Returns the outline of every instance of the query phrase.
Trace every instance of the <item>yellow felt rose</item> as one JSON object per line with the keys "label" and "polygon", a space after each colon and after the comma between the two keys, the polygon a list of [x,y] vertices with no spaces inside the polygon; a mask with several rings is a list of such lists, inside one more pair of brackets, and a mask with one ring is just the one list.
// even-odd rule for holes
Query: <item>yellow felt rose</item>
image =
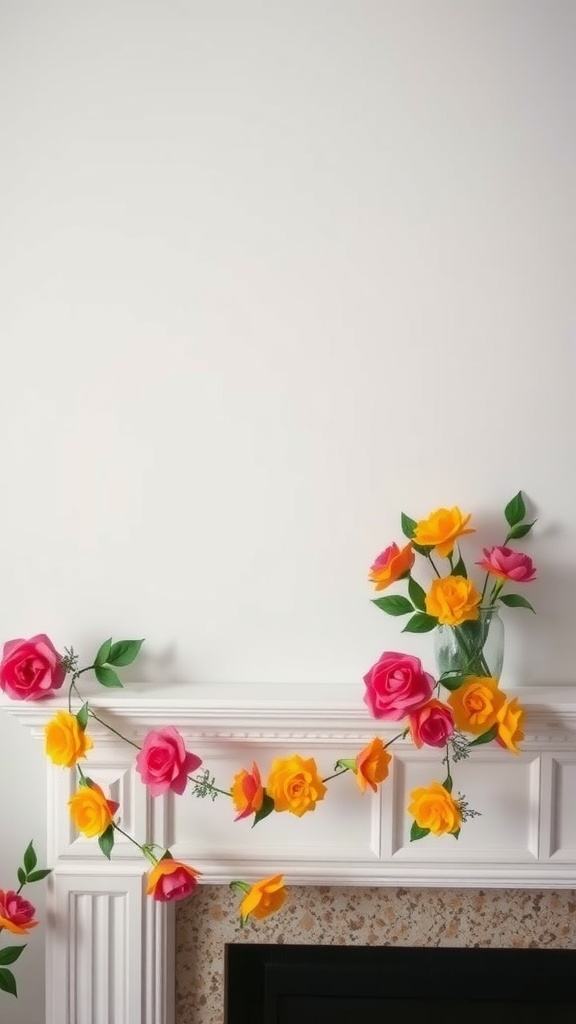
{"label": "yellow felt rose", "polygon": [[75,716],[65,711],[58,711],[45,727],[45,752],[54,764],[71,768],[82,758],[86,756],[86,752],[93,747],[93,742],[90,736],[82,730]]}
{"label": "yellow felt rose", "polygon": [[437,618],[441,625],[457,626],[467,621],[476,621],[479,617],[479,607],[481,600],[481,595],[477,590],[474,582],[462,576],[451,576],[438,579],[434,579],[425,598],[426,613]]}
{"label": "yellow felt rose", "polygon": [[469,732],[475,735],[480,735],[486,732],[496,723],[498,714],[505,703],[507,697],[498,687],[498,680],[492,677],[478,677],[470,676],[463,685],[451,693],[447,700],[452,709],[456,727],[463,732]]}
{"label": "yellow felt rose", "polygon": [[287,758],[278,758],[273,761],[271,772],[266,787],[266,791],[273,800],[275,811],[288,811],[300,817],[308,811],[314,810],[317,802],[323,799],[327,790],[320,777],[314,758],[303,759],[300,755],[295,754]]}
{"label": "yellow felt rose", "polygon": [[417,522],[413,538],[413,542],[419,545],[433,547],[441,557],[446,557],[452,553],[456,540],[461,536],[475,532],[473,528],[466,528],[471,516],[463,514],[457,506],[450,509],[441,508],[431,513],[428,518]]}
{"label": "yellow felt rose", "polygon": [[101,788],[95,782],[88,785],[82,785],[68,802],[71,818],[79,832],[90,838],[102,835],[113,821],[113,817],[118,809],[118,802],[107,800]]}
{"label": "yellow felt rose", "polygon": [[410,797],[411,801],[408,810],[420,828],[429,830],[436,835],[459,832],[462,822],[462,814],[458,804],[447,790],[439,782],[433,782],[427,787],[421,787],[411,792]]}
{"label": "yellow felt rose", "polygon": [[496,714],[496,719],[498,727],[498,731],[496,739],[499,744],[517,755],[520,751],[517,743],[522,741],[525,737],[522,729],[524,717],[524,711],[515,697],[513,699],[505,702]]}

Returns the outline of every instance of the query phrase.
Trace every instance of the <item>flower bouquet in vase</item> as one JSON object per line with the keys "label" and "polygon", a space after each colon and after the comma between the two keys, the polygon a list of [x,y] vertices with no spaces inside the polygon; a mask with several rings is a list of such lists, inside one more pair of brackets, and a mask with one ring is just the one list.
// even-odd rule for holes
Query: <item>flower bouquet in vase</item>
{"label": "flower bouquet in vase", "polygon": [[[391,616],[410,616],[402,632],[422,633],[435,630],[436,679],[424,670],[418,657],[385,651],[365,676],[365,701],[375,717],[407,721],[403,736],[410,734],[417,748],[425,745],[445,748],[446,780],[412,794],[411,812],[415,815],[411,839],[421,838],[429,832],[459,834],[460,822],[473,815],[462,798],[456,801],[452,795],[451,762],[467,757],[469,747],[494,741],[516,754],[522,739],[523,710],[516,699],[509,700],[499,686],[504,654],[504,627],[498,611],[501,605],[535,610],[523,595],[509,590],[510,586],[531,582],[537,577],[531,559],[509,545],[529,533],[535,522],[526,522],[526,507],[521,491],[505,506],[506,531],[503,544],[483,549],[483,556],[474,563],[485,573],[480,585],[471,578],[461,550],[461,539],[475,532],[470,523],[471,515],[462,513],[458,507],[438,509],[419,522],[402,513],[401,526],[407,542],[401,549],[395,542],[385,549],[372,564],[369,577],[378,592],[405,580],[407,593],[375,597],[376,606]],[[413,574],[417,556],[427,564],[429,584],[426,590]]]}
{"label": "flower bouquet in vase", "polygon": [[[392,616],[411,615],[403,631],[421,633],[436,629],[435,651],[438,671],[444,685],[452,689],[461,677],[480,676],[500,679],[504,654],[504,626],[499,614],[499,604],[535,610],[522,594],[502,593],[507,584],[523,584],[537,579],[531,558],[507,546],[510,542],[528,535],[534,524],[525,522],[525,504],[520,491],[504,509],[508,530],[503,545],[483,549],[483,558],[474,563],[485,571],[482,589],[470,578],[460,548],[460,538],[476,531],[468,525],[472,516],[462,514],[458,508],[436,510],[426,519],[417,522],[402,514],[402,529],[409,542],[401,551],[395,543],[378,556],[371,568],[370,577],[377,592],[404,578],[408,580],[408,596],[386,596],[373,600],[377,606]],[[426,559],[434,575],[427,593],[411,574],[418,554]],[[448,571],[441,572],[438,566],[439,559],[448,561]]]}

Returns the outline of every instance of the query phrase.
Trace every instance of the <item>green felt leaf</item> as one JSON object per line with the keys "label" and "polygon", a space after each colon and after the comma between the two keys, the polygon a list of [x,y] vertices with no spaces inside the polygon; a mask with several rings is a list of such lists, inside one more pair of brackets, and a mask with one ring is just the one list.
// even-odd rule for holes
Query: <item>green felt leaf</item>
{"label": "green felt leaf", "polygon": [[94,671],[97,679],[100,684],[108,688],[122,688],[122,683],[114,669],[102,666],[95,666]]}
{"label": "green felt leaf", "polygon": [[373,599],[373,603],[382,610],[393,616],[398,616],[410,613],[414,611],[414,607],[408,599],[401,595],[389,595],[379,598]]}
{"label": "green felt leaf", "polygon": [[144,640],[123,640],[113,643],[107,659],[107,663],[118,667],[123,667],[132,663],[138,655]]}
{"label": "green felt leaf", "polygon": [[430,829],[421,828],[421,827],[417,825],[416,821],[413,821],[410,833],[410,842],[416,841],[423,838],[430,833]]}
{"label": "green felt leaf", "polygon": [[504,512],[505,517],[508,523],[512,528],[523,520],[526,514],[526,509],[522,493],[520,490],[510,501],[506,506]]}
{"label": "green felt leaf", "polygon": [[438,622],[437,618],[424,613],[418,612],[410,619],[404,628],[402,632],[423,633],[428,632],[436,628]]}

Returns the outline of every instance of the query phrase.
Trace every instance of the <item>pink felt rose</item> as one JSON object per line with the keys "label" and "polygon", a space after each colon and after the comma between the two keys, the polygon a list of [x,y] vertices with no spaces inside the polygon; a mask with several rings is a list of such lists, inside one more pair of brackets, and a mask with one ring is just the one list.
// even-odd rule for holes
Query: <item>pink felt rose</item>
{"label": "pink felt rose", "polygon": [[39,634],[27,640],[15,639],[5,643],[0,668],[0,688],[13,700],[36,700],[47,696],[62,686],[66,673],[61,655],[57,652],[49,638],[44,634]]}
{"label": "pink felt rose", "polygon": [[0,930],[3,928],[16,935],[26,935],[30,929],[37,926],[38,921],[34,920],[35,910],[34,906],[17,893],[11,890],[7,891],[0,890]]}
{"label": "pink felt rose", "polygon": [[409,723],[412,739],[416,747],[420,748],[424,745],[439,747],[444,747],[454,732],[454,718],[450,708],[437,699],[433,699],[409,715]]}
{"label": "pink felt rose", "polygon": [[188,773],[196,770],[203,763],[200,757],[185,750],[184,739],[175,727],[169,726],[156,730],[151,730],[145,737],[142,748],[136,759],[136,768],[153,797],[158,796],[169,790],[182,795],[186,786]]}
{"label": "pink felt rose", "polygon": [[374,717],[397,721],[424,705],[431,697],[435,684],[434,678],[423,670],[421,662],[417,657],[395,652],[384,652],[364,677],[366,688],[364,699]]}
{"label": "pink felt rose", "polygon": [[530,557],[505,546],[495,546],[490,549],[483,548],[484,559],[476,563],[489,573],[503,580],[510,580],[514,582],[529,582],[536,579],[536,571]]}
{"label": "pink felt rose", "polygon": [[148,875],[147,895],[152,895],[155,900],[162,902],[178,901],[184,899],[193,894],[197,887],[200,872],[183,863],[168,857],[159,861]]}

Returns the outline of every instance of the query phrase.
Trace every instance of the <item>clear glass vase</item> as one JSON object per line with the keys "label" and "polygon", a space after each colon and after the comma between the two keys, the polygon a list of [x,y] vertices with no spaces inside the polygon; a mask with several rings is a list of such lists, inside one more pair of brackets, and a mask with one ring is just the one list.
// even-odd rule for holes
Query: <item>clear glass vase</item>
{"label": "clear glass vase", "polygon": [[435,654],[439,677],[445,672],[454,672],[469,676],[488,676],[499,679],[502,671],[504,652],[504,626],[496,607],[481,608],[478,620],[466,622],[459,626],[439,625],[435,632]]}

